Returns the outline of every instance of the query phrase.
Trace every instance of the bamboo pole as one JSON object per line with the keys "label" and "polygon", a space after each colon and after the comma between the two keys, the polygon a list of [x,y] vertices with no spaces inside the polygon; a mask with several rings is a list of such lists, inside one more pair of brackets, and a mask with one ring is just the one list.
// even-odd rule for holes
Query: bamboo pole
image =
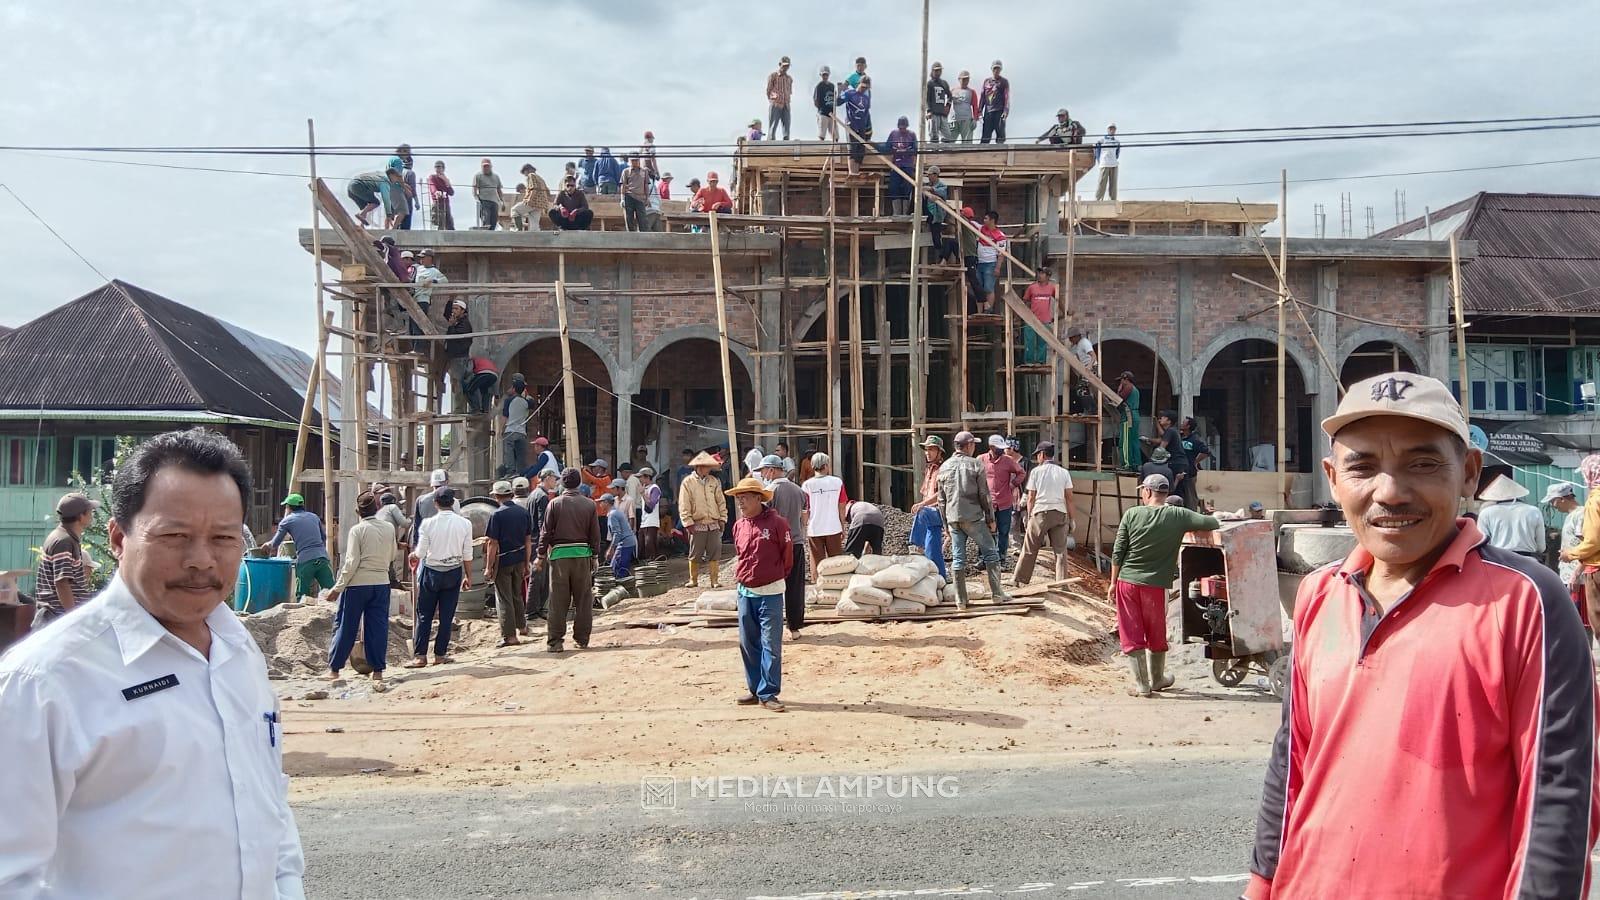
{"label": "bamboo pole", "polygon": [[328,397],[329,389],[326,360],[327,328],[331,323],[331,315],[325,309],[320,230],[320,209],[318,204],[316,187],[318,182],[316,160],[314,120],[307,118],[310,184],[312,195],[312,237],[318,320],[321,326],[319,336],[319,349],[321,386],[320,399],[322,465],[324,472],[323,492],[324,496],[324,524],[330,544],[336,549],[337,543],[333,479],[326,474],[339,467],[333,459],[331,434],[332,428]]}
{"label": "bamboo pole", "polygon": [[[925,381],[927,375],[922,346],[916,343],[920,338],[922,318],[919,263],[922,255],[920,244],[923,202],[920,198],[924,179],[924,142],[926,138],[927,92],[925,88],[919,92],[918,141],[914,170],[915,179],[911,187],[911,212],[910,285],[907,297],[908,309],[908,337],[913,341],[912,352],[908,361],[908,384],[909,416],[914,434],[920,420],[925,418],[923,408]],[[921,72],[918,84],[924,84],[928,76],[928,55],[930,0],[923,0],[921,24]]]}
{"label": "bamboo pole", "polygon": [[1280,199],[1280,248],[1277,343],[1277,468],[1280,475],[1285,476],[1282,487],[1284,495],[1288,495],[1286,449],[1287,422],[1286,417],[1286,316],[1288,303],[1287,260],[1287,238],[1288,222],[1286,202],[1287,194],[1287,169],[1282,169],[1281,174]]}
{"label": "bamboo pole", "polygon": [[315,407],[326,349],[327,329],[331,324],[331,313],[324,313],[325,318],[319,322],[318,335],[318,349],[313,359],[303,400],[289,482],[291,489],[297,489],[301,486],[309,440],[310,418]]}
{"label": "bamboo pole", "polygon": [[558,254],[557,306],[558,320],[563,371],[562,384],[564,399],[564,417],[566,436],[564,451],[569,461],[569,465],[580,466],[582,461],[581,444],[579,437],[575,385],[565,284],[565,254]]}
{"label": "bamboo pole", "polygon": [[1451,233],[1450,240],[1452,301],[1455,321],[1456,347],[1458,359],[1458,376],[1460,383],[1460,399],[1464,419],[1470,423],[1470,386],[1468,380],[1468,367],[1465,340],[1465,328],[1459,259],[1458,237],[1457,233]]}
{"label": "bamboo pole", "polygon": [[[862,331],[862,310],[860,258],[860,229],[853,226],[850,230],[850,262],[851,284],[849,346],[851,365],[851,425],[854,430],[855,468],[855,491],[859,497],[865,494],[864,441],[864,414],[865,396],[864,373],[864,343]],[[852,183],[851,188],[852,214],[859,216],[860,188]]]}
{"label": "bamboo pole", "polygon": [[830,156],[828,178],[828,281],[825,302],[827,355],[826,380],[825,388],[829,429],[829,454],[834,461],[842,459],[843,445],[839,374],[838,286],[836,261],[838,244],[837,228],[835,224],[836,212],[836,184],[832,157]]}
{"label": "bamboo pole", "polygon": [[734,473],[739,472],[737,463],[740,446],[736,436],[736,411],[732,387],[730,351],[729,347],[726,302],[723,286],[719,231],[716,213],[714,209],[710,215],[713,278],[716,296],[720,362],[727,420],[727,431],[730,460],[734,461]]}

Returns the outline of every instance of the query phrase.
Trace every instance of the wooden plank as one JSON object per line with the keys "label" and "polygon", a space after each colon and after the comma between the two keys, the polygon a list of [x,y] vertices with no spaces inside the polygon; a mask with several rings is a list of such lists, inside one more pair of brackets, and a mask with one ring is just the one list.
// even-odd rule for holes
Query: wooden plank
{"label": "wooden plank", "polygon": [[[381,258],[372,247],[366,231],[357,224],[322,180],[313,178],[312,188],[317,206],[335,227],[354,259],[372,272],[390,272],[387,261]],[[422,310],[410,288],[393,288],[391,293],[427,336],[440,333]],[[320,228],[313,228],[313,239],[320,241]],[[322,261],[318,254],[318,265]]]}
{"label": "wooden plank", "polygon": [[564,418],[566,437],[563,453],[569,461],[569,465],[580,466],[583,459],[579,440],[578,421],[567,302],[565,290],[565,253],[558,255],[557,306],[559,334],[563,368],[562,381],[564,400]]}
{"label": "wooden plank", "polygon": [[[731,367],[725,294],[723,288],[718,219],[718,215],[714,210],[710,215],[710,225],[713,279],[715,289],[721,369],[727,424],[728,447],[731,461],[740,459],[741,448],[736,435],[736,411],[731,383]],[[733,467],[734,478],[738,477],[738,465],[736,461]]]}

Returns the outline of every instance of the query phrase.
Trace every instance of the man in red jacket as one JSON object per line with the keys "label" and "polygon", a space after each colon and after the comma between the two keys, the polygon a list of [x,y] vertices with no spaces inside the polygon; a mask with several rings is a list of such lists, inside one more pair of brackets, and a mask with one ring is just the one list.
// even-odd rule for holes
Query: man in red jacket
{"label": "man in red jacket", "polygon": [[1460,407],[1446,384],[1414,373],[1393,372],[1353,385],[1323,428],[1333,443],[1322,469],[1359,543],[1347,558],[1305,576],[1297,597],[1289,688],[1262,795],[1247,898],[1409,897],[1586,898],[1597,820],[1594,669],[1578,615],[1557,576],[1533,560],[1490,546],[1472,519],[1456,517],[1460,500],[1474,491],[1483,465]]}
{"label": "man in red jacket", "polygon": [[781,677],[781,642],[786,581],[794,557],[787,520],[769,505],[773,494],[758,477],[748,476],[725,493],[735,498],[741,515],[734,528],[740,647],[749,693],[737,701],[740,705],[759,705],[772,712],[785,712],[785,707],[778,699]]}

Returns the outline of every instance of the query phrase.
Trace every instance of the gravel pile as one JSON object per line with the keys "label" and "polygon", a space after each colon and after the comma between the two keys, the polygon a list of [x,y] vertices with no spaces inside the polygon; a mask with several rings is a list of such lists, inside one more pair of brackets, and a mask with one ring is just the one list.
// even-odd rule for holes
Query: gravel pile
{"label": "gravel pile", "polygon": [[908,545],[908,537],[914,521],[912,514],[894,508],[880,507],[885,520],[885,553],[892,555],[904,553]]}
{"label": "gravel pile", "polygon": [[[326,673],[332,639],[335,604],[318,602],[303,604],[285,604],[254,614],[241,617],[241,621],[263,653],[269,675],[278,678],[293,678]],[[499,637],[498,624],[492,620],[471,620],[458,611],[456,626],[452,635],[451,652],[459,652],[489,645]],[[393,669],[411,658],[412,622],[405,618],[395,617],[389,621],[387,665]],[[353,659],[351,667],[361,674],[365,674]]]}

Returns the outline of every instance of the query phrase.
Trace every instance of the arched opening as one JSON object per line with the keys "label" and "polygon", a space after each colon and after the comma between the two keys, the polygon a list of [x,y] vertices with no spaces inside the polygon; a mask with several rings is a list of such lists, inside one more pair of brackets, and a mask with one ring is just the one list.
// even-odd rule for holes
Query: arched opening
{"label": "arched opening", "polygon": [[562,375],[560,339],[546,336],[533,341],[521,348],[508,362],[503,371],[502,385],[507,387],[514,372],[523,374],[534,397],[535,415],[528,428],[529,441],[541,434],[549,438],[558,457],[566,465],[582,465],[599,456],[616,465],[615,446],[617,401],[606,365],[595,351],[577,340],[571,342],[577,412],[579,448],[586,459],[573,459],[567,449],[570,443],[565,434],[565,401],[561,395]]}
{"label": "arched opening", "polygon": [[[1277,417],[1277,347],[1267,340],[1248,339],[1231,342],[1211,359],[1204,373],[1194,407],[1199,433],[1212,449],[1212,467],[1232,471],[1276,471]],[[1289,356],[1285,366],[1287,429],[1286,437],[1288,472],[1309,472],[1314,453],[1312,404],[1298,360]]]}
{"label": "arched opening", "polygon": [[[1101,370],[1105,382],[1115,388],[1123,371],[1131,372],[1139,394],[1139,410],[1138,435],[1154,434],[1154,417],[1156,410],[1176,407],[1176,384],[1173,375],[1153,349],[1135,340],[1123,338],[1108,338],[1100,344]],[[1107,407],[1104,411],[1106,418],[1104,458],[1107,465],[1116,463],[1116,424],[1119,413]],[[1082,448],[1075,446],[1072,451],[1074,460],[1083,459]]]}
{"label": "arched opening", "polygon": [[[685,338],[664,346],[648,363],[633,401],[631,431],[634,443],[647,447],[648,458],[669,471],[681,464],[682,449],[697,450],[727,443],[727,424],[722,382],[719,343],[703,338]],[[740,459],[753,440],[744,433],[753,431],[749,424],[754,415],[754,393],[750,374],[737,354],[730,354],[737,431],[741,432],[735,458]]]}
{"label": "arched opening", "polygon": [[1340,370],[1340,383],[1347,387],[1356,382],[1392,371],[1420,372],[1419,367],[1406,351],[1394,343],[1387,341],[1371,341],[1362,344],[1347,356]]}

